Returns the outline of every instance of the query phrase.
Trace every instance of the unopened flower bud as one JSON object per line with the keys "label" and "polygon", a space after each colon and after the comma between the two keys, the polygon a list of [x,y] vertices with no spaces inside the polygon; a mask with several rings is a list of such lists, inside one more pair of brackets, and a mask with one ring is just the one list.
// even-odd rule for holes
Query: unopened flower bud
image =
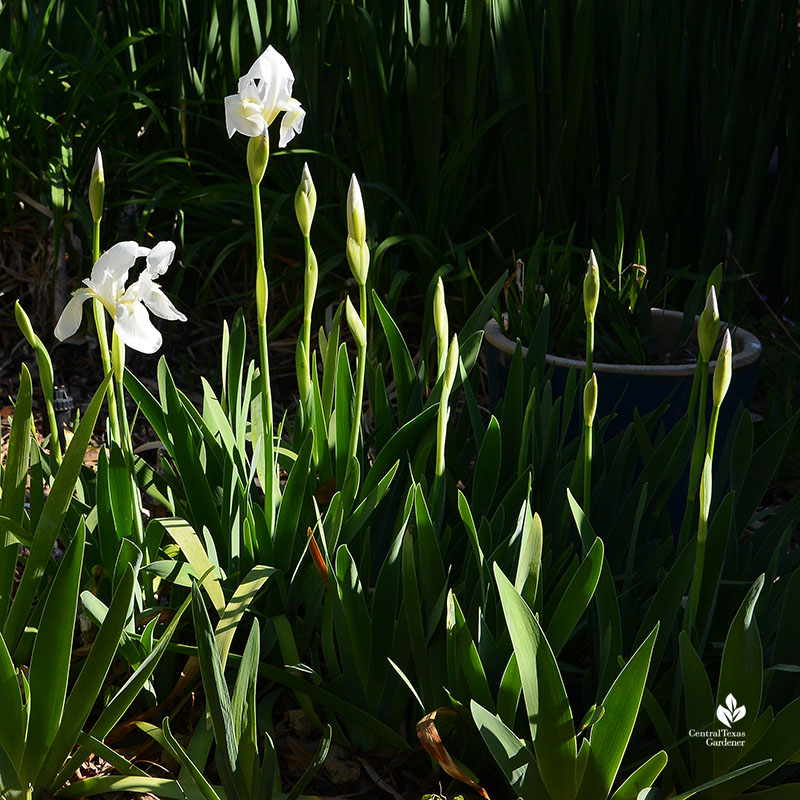
{"label": "unopened flower bud", "polygon": [[593,250],[591,250],[583,285],[583,292],[585,316],[587,321],[593,322],[599,298],[600,286],[600,282],[599,267]]}
{"label": "unopened flower bud", "polygon": [[702,361],[707,363],[709,361],[719,333],[720,319],[715,288],[712,286],[709,292],[705,307],[700,316],[697,332],[698,342],[699,349]]}
{"label": "unopened flower bud", "polygon": [[94,222],[99,222],[102,217],[104,201],[104,173],[102,157],[100,149],[98,147],[91,175],[89,190],[89,203],[92,216]]}
{"label": "unopened flower bud", "polygon": [[357,282],[360,286],[366,284],[368,274],[370,259],[370,255],[368,246],[365,242],[360,245],[352,236],[348,236],[346,243],[346,252],[351,271]]}
{"label": "unopened flower bud", "polygon": [[584,389],[584,395],[583,399],[584,405],[584,420],[586,425],[590,427],[592,426],[596,414],[598,393],[596,375],[592,374]]}
{"label": "unopened flower bud", "polygon": [[20,304],[19,301],[15,301],[15,315],[18,326],[29,344],[33,347],[35,347],[36,334],[34,332],[29,317]]}
{"label": "unopened flower bud", "polygon": [[437,357],[441,368],[443,365],[444,358],[447,348],[447,341],[449,334],[449,328],[447,311],[445,302],[443,281],[439,276],[435,292],[433,309],[434,323],[437,340]]}
{"label": "unopened flower bud", "polygon": [[359,246],[363,244],[366,240],[366,228],[364,207],[359,182],[353,173],[349,186],[347,198],[347,215],[348,235],[356,241]]}
{"label": "unopened flower bud", "polygon": [[451,391],[454,384],[459,362],[459,344],[457,335],[455,333],[452,338],[448,351],[444,374],[444,381],[443,392],[446,388],[447,395]]}
{"label": "unopened flower bud", "polygon": [[307,163],[304,164],[300,183],[296,192],[294,201],[296,216],[302,233],[304,237],[309,237],[317,202],[317,195]]}
{"label": "unopened flower bud", "polygon": [[269,139],[266,127],[264,132],[249,139],[246,158],[250,181],[253,186],[258,186],[261,182],[266,169],[269,158]]}
{"label": "unopened flower bud", "polygon": [[352,303],[349,296],[346,301],[346,318],[348,326],[359,349],[365,349],[367,344],[366,339],[366,331],[358,313]]}
{"label": "unopened flower bud", "polygon": [[702,519],[708,520],[710,511],[712,492],[712,463],[710,455],[706,454],[702,473],[700,483],[699,495],[700,499],[700,513]]}
{"label": "unopened flower bud", "polygon": [[717,359],[713,376],[713,402],[715,406],[720,407],[730,385],[732,369],[732,344],[729,330],[726,329],[723,338],[722,344]]}

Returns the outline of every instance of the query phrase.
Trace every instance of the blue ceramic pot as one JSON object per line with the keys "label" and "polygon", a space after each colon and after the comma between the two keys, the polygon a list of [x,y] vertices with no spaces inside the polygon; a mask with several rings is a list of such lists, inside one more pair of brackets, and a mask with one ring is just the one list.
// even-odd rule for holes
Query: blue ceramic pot
{"label": "blue ceramic pot", "polygon": [[[686,413],[696,364],[625,365],[595,362],[593,366],[598,382],[598,419],[617,411],[605,435],[611,437],[622,431],[632,421],[635,407],[642,416],[657,409],[667,397],[672,397],[669,407],[662,418],[668,427],[674,426]],[[761,353],[761,345],[756,336],[741,328],[732,328],[733,345],[732,376],[730,387],[720,411],[718,427],[718,440],[723,442],[740,401],[746,409],[752,400]],[[484,349],[487,361],[490,398],[494,406],[504,391],[515,343],[506,337],[494,319],[485,326]],[[681,312],[652,309],[652,328],[656,343],[656,352],[662,355],[676,350],[683,317]],[[570,368],[580,372],[585,368],[585,361],[547,355],[546,362],[552,369],[552,384],[554,396],[562,395]],[[579,435],[582,422],[577,413],[568,434],[569,438]],[[716,360],[709,364],[709,372],[713,374]]]}

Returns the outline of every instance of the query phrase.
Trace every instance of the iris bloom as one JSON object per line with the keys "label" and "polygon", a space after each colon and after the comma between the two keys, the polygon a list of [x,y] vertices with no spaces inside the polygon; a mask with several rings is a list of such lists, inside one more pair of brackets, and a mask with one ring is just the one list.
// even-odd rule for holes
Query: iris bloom
{"label": "iris bloom", "polygon": [[[158,277],[164,274],[172,261],[175,250],[174,242],[161,241],[152,249],[139,246],[136,242],[126,241],[114,245],[98,259],[92,270],[91,277],[84,280],[85,288],[76,289],[61,315],[55,329],[55,336],[62,341],[73,335],[79,328],[82,317],[82,305],[87,299],[95,298],[100,301],[114,320],[115,333],[124,344],[139,352],[154,353],[162,346],[162,336],[150,320],[148,310],[163,319],[185,321],[186,317],[173,306],[156,281]],[[146,267],[136,281],[125,287],[129,272],[138,257],[146,257]]]}
{"label": "iris bloom", "polygon": [[279,147],[284,147],[294,136],[302,131],[305,111],[297,100],[291,96],[294,76],[286,60],[270,45],[251,67],[247,74],[239,79],[237,94],[227,96],[224,101],[227,132],[230,138],[237,131],[251,138],[263,134],[280,112],[284,112],[280,128]]}

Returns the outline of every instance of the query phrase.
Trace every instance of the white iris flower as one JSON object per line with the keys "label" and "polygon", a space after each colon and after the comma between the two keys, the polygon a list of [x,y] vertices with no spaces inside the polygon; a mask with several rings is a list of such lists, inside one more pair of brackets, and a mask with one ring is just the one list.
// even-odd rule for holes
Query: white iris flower
{"label": "white iris flower", "polygon": [[238,83],[238,93],[224,98],[227,131],[230,138],[237,131],[249,137],[261,136],[280,112],[284,112],[280,128],[279,147],[284,147],[294,136],[302,131],[305,112],[298,101],[291,96],[294,76],[286,60],[270,45]]}
{"label": "white iris flower", "polygon": [[[83,281],[86,287],[77,289],[63,311],[55,329],[55,336],[62,341],[73,335],[79,328],[82,317],[82,305],[87,299],[95,298],[100,301],[114,320],[115,333],[124,344],[142,353],[155,353],[162,345],[162,336],[150,320],[148,311],[166,320],[186,321],[187,317],[176,309],[155,280],[164,274],[172,261],[175,251],[175,244],[169,241],[159,242],[153,249],[142,247],[132,241],[124,241],[114,245],[98,259],[92,270],[91,277]],[[146,257],[145,269],[136,281],[125,287],[129,272],[138,257]]]}

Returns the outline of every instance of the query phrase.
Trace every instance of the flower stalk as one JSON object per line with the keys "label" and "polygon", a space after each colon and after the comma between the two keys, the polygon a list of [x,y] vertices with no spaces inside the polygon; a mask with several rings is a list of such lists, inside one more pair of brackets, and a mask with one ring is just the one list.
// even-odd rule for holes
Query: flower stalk
{"label": "flower stalk", "polygon": [[268,284],[265,265],[264,251],[263,224],[259,183],[251,183],[254,212],[256,253],[256,291],[257,325],[261,371],[261,414],[264,433],[264,445],[262,455],[262,471],[265,483],[264,489],[268,528],[271,533],[274,529],[275,517],[275,455],[273,445],[273,416],[266,319],[268,300]]}
{"label": "flower stalk", "polygon": [[365,377],[367,342],[365,326],[348,296],[346,303],[346,321],[356,343],[357,351],[356,385],[348,451],[348,468],[352,460],[357,457],[359,434],[360,436]]}
{"label": "flower stalk", "polygon": [[301,335],[298,341],[297,366],[297,376],[301,402],[308,412],[310,411],[312,383],[311,366],[311,318],[318,282],[318,263],[310,242],[310,234],[317,201],[316,191],[307,164],[304,164],[301,180],[295,196],[295,213],[303,236],[305,265],[304,286],[304,308]]}
{"label": "flower stalk", "polygon": [[600,286],[599,266],[593,250],[591,250],[583,285],[583,296],[586,325],[586,349],[584,379],[584,432],[583,509],[588,519],[590,513],[593,439],[593,424],[597,403],[597,382],[593,372],[593,358],[595,334],[595,315],[599,300]]}
{"label": "flower stalk", "polygon": [[[682,523],[679,538],[680,545],[685,544],[695,512],[695,502],[708,443],[706,416],[709,365],[711,356],[719,333],[720,320],[716,292],[712,284],[697,328],[698,350],[698,367],[700,376],[698,409],[695,436],[690,465],[690,471],[687,492],[686,509]],[[690,400],[690,414],[693,413],[696,395],[694,383]]]}
{"label": "flower stalk", "polygon": [[704,567],[708,522],[710,511],[712,488],[712,458],[706,454],[701,476],[699,489],[700,505],[694,570],[685,624],[685,631],[690,635],[695,623],[699,602]]}
{"label": "flower stalk", "polygon": [[35,352],[45,405],[47,419],[51,434],[50,439],[50,451],[56,467],[60,466],[62,459],[62,454],[59,433],[60,433],[55,412],[54,401],[54,375],[52,363],[49,354],[42,341],[34,331],[29,318],[20,303],[15,301],[15,315],[18,326],[26,339]]}
{"label": "flower stalk", "polygon": [[590,514],[591,496],[591,482],[593,439],[593,424],[596,413],[597,403],[597,381],[596,376],[592,374],[584,389],[583,401],[584,405],[584,475],[583,498],[583,510],[587,518]]}
{"label": "flower stalk", "polygon": [[[93,265],[100,259],[100,227],[103,213],[105,181],[102,154],[98,147],[93,167],[89,190],[89,203],[93,221],[92,242]],[[93,315],[103,369],[105,376],[111,371],[111,353],[109,345],[104,309],[102,303],[98,298],[94,298],[92,304]],[[108,403],[108,415],[111,439],[121,445],[120,431],[115,389],[113,381],[109,381],[106,394]]]}
{"label": "flower stalk", "polygon": [[449,413],[449,400],[458,370],[460,354],[458,336],[454,333],[449,346],[443,376],[437,419],[436,456],[431,508],[435,511],[437,519],[441,517],[440,511],[444,501],[445,459],[446,436]]}
{"label": "flower stalk", "polygon": [[433,313],[437,344],[437,380],[444,372],[446,363],[448,348],[449,326],[445,298],[443,282],[439,276],[434,296],[434,300]]}

